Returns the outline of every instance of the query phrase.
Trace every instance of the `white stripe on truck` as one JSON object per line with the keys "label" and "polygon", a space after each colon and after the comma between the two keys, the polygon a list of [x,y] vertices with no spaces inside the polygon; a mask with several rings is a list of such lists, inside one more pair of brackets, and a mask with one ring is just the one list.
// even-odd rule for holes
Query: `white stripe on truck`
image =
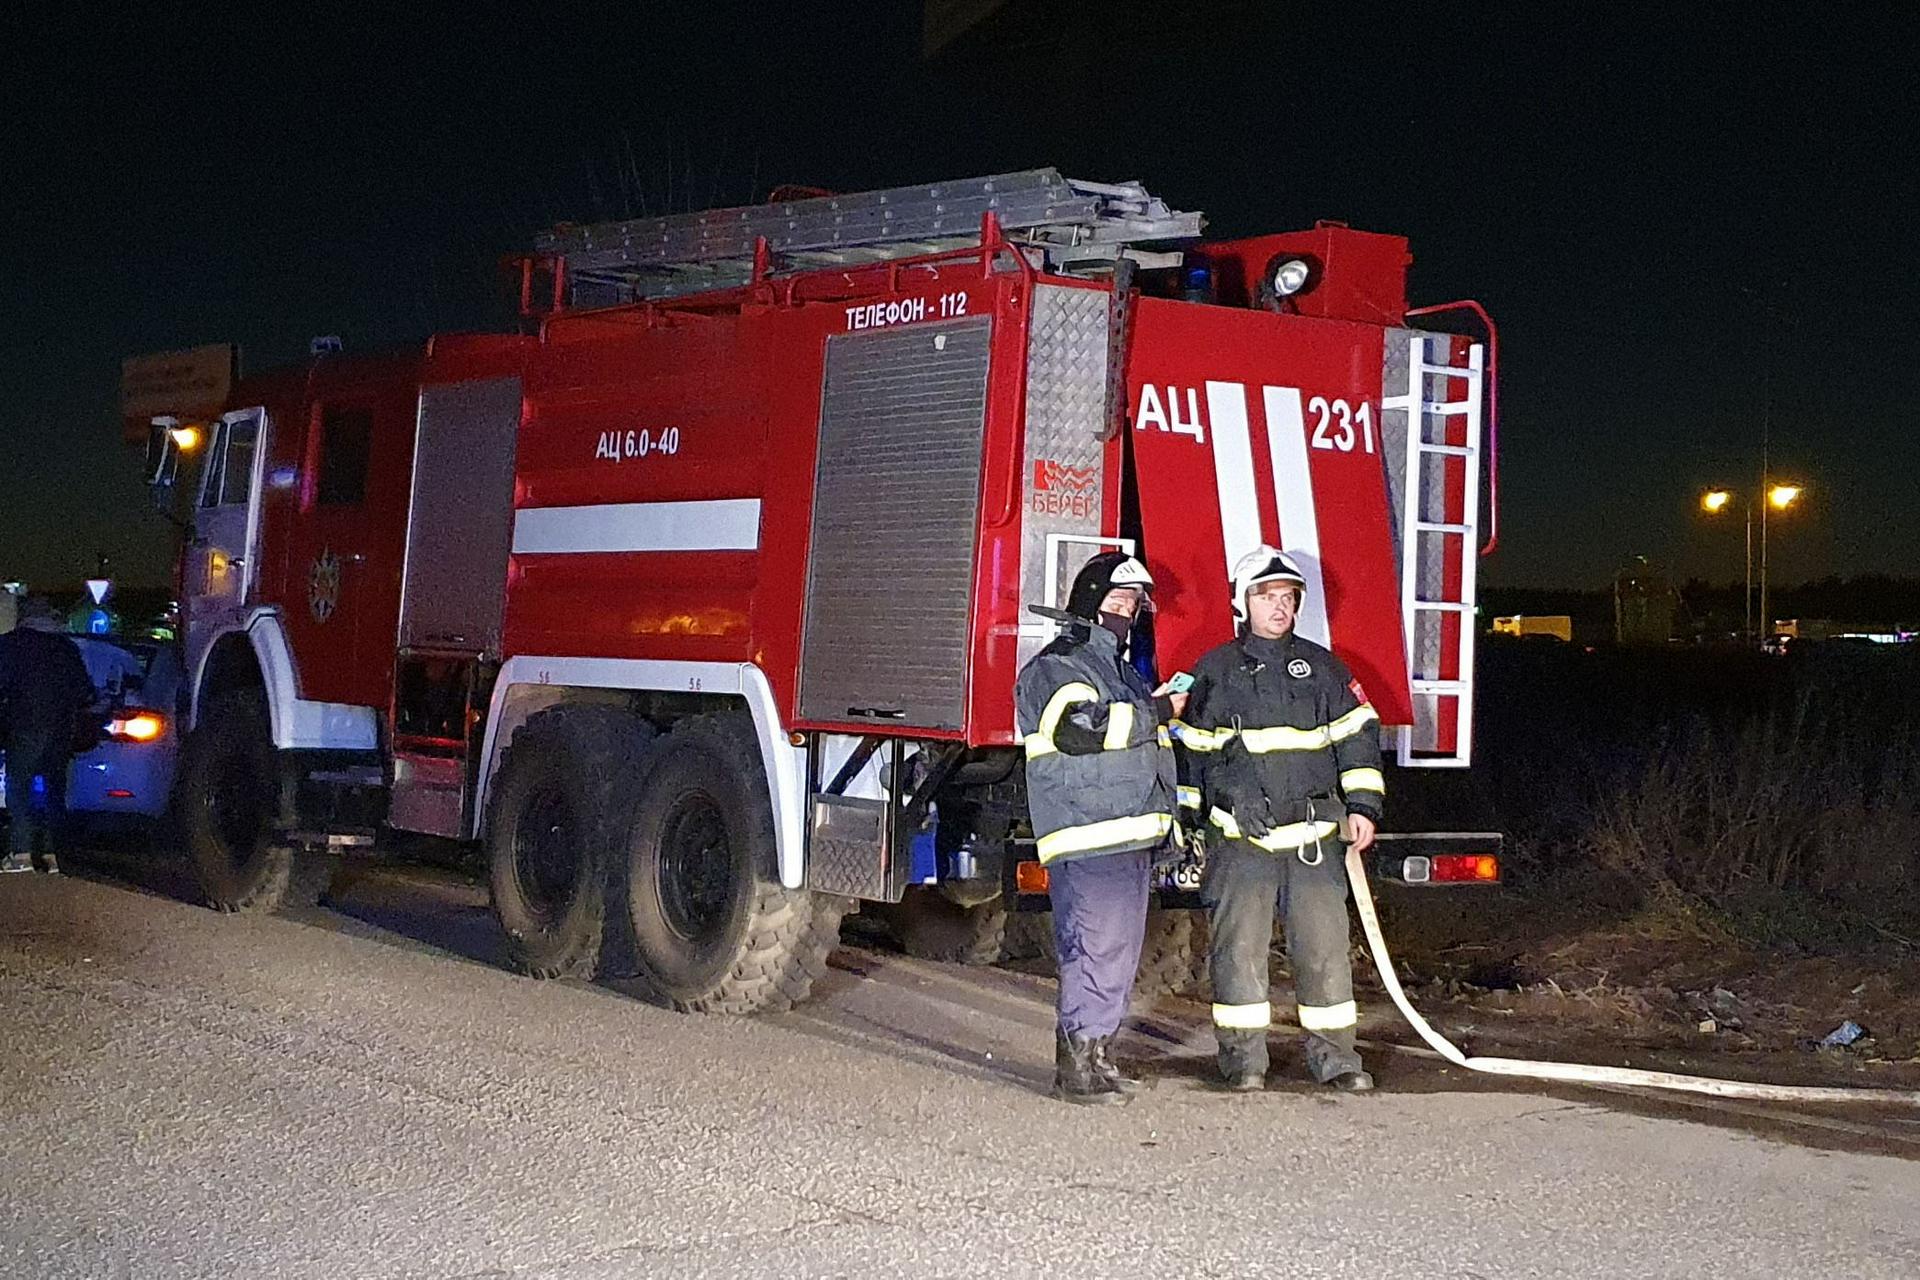
{"label": "white stripe on truck", "polygon": [[761,503],[757,498],[611,504],[521,509],[516,512],[512,551],[516,554],[668,552],[758,550]]}

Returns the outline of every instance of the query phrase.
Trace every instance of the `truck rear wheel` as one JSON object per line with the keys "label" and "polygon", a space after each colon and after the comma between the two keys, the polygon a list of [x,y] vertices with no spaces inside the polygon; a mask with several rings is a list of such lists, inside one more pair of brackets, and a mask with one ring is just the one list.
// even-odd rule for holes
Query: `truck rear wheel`
{"label": "truck rear wheel", "polygon": [[1143,996],[1191,994],[1206,981],[1208,974],[1208,932],[1206,915],[1203,911],[1187,909],[1153,909],[1149,911],[1141,960],[1135,983],[1135,994]]}
{"label": "truck rear wheel", "polygon": [[255,690],[232,690],[213,697],[184,745],[178,792],[180,833],[200,887],[212,908],[224,912],[269,912],[286,907],[312,905],[324,895],[333,865],[328,858],[301,853],[272,839],[279,780],[264,697]]}
{"label": "truck rear wheel", "polygon": [[1000,896],[975,905],[960,905],[934,886],[909,886],[901,902],[881,910],[906,953],[917,958],[976,966],[993,964],[1001,958],[1010,916]]}
{"label": "truck rear wheel", "polygon": [[[1185,995],[1197,991],[1208,979],[1208,936],[1205,912],[1197,910],[1149,908],[1141,956],[1134,987],[1136,996]],[[1016,913],[1008,930],[1006,953],[1010,959],[1039,960],[1048,971],[1057,963],[1051,912]]]}
{"label": "truck rear wheel", "polygon": [[618,793],[633,784],[653,730],[643,721],[616,706],[560,706],[533,716],[512,735],[489,799],[486,841],[492,906],[506,936],[509,964],[535,978],[593,977],[599,965],[604,931],[607,873],[623,813]]}
{"label": "truck rear wheel", "polygon": [[684,720],[655,744],[654,763],[634,795],[625,837],[627,911],[636,966],[642,979],[680,1011],[741,1014],[784,1011],[805,999],[836,941],[845,901],[782,886],[777,882],[774,821],[767,783],[750,731],[734,718],[700,716]]}

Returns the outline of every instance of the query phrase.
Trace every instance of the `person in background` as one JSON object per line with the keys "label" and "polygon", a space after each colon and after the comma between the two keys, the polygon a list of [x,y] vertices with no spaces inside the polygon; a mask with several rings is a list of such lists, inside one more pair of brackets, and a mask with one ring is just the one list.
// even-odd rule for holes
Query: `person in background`
{"label": "person in background", "polygon": [[0,863],[0,872],[35,870],[58,873],[57,846],[65,815],[65,793],[76,733],[83,715],[95,701],[95,689],[77,646],[62,632],[56,611],[42,598],[28,598],[20,610],[20,626],[0,637],[0,752],[4,753],[6,772],[5,798],[9,819],[8,855]]}

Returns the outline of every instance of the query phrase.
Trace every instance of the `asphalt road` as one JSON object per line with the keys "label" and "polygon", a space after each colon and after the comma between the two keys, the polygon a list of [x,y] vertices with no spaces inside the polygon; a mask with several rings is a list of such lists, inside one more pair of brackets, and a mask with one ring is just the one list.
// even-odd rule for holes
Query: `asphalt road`
{"label": "asphalt road", "polygon": [[818,1001],[797,1014],[755,1022],[679,1017],[610,987],[530,982],[496,968],[492,921],[470,888],[380,875],[341,891],[339,908],[294,919],[228,917],[107,879],[0,877],[0,1277],[149,1277],[1156,1276],[1920,1276],[1920,1132],[1843,1121],[1776,1124],[1592,1093],[1493,1090],[1404,1055],[1375,1055],[1386,1090],[1368,1098],[1333,1098],[1285,1085],[1251,1098],[1209,1092],[1204,1010],[1173,1002],[1145,1014],[1125,1045],[1159,1080],[1130,1108],[1083,1113],[1050,1101],[1050,986],[1026,975],[925,964],[864,947],[842,950]]}

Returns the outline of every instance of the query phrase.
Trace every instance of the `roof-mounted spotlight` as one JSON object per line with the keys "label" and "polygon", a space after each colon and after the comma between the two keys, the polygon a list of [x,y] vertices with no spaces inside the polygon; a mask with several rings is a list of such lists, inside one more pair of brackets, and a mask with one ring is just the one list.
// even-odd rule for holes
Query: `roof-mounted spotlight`
{"label": "roof-mounted spotlight", "polygon": [[1312,264],[1308,259],[1300,257],[1278,257],[1269,264],[1267,275],[1270,288],[1276,298],[1291,297],[1304,291],[1310,283],[1313,275]]}

